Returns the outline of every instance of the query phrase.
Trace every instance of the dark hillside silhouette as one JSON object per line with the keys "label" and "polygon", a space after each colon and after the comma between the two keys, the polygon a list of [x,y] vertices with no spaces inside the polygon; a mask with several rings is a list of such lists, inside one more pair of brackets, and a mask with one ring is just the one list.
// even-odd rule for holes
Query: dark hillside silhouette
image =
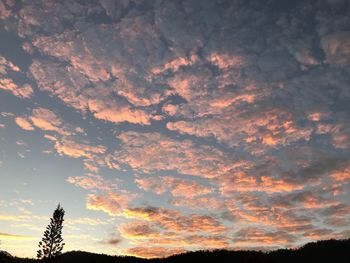
{"label": "dark hillside silhouette", "polygon": [[[252,251],[231,251],[225,250],[203,251],[190,252],[171,256],[167,258],[153,259],[144,259],[126,256],[111,256],[78,251],[74,251],[65,253],[58,259],[57,263],[73,263],[77,262],[92,263],[129,263],[133,262],[138,263],[164,263],[187,262],[200,262],[241,263],[300,263],[304,262],[313,263],[350,263],[350,239],[344,240],[328,240],[309,243],[298,249],[282,249],[270,252]],[[29,263],[40,262],[39,260],[29,259],[14,258],[4,255],[0,255],[0,263]]]}

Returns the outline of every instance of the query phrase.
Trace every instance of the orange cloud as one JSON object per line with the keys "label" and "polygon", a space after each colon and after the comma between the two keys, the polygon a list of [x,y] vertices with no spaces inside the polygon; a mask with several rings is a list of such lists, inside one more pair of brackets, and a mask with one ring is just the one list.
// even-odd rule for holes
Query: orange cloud
{"label": "orange cloud", "polygon": [[160,208],[151,207],[147,208],[142,208],[126,209],[124,212],[124,216],[149,221],[162,228],[169,231],[174,232],[188,232],[186,233],[197,232],[222,233],[227,229],[218,220],[210,216],[200,215],[194,214],[188,215],[184,215],[177,211],[173,210],[166,209]]}
{"label": "orange cloud", "polygon": [[14,95],[21,98],[29,98],[33,95],[33,91],[32,87],[28,84],[25,84],[21,86],[16,85],[13,81],[12,79],[6,78],[2,78],[4,79],[0,79],[0,89],[5,90],[10,92]]}
{"label": "orange cloud", "polygon": [[209,60],[210,61],[215,65],[221,69],[225,70],[229,68],[241,67],[245,65],[244,60],[241,56],[237,55],[225,54],[214,53],[210,55]]}
{"label": "orange cloud", "polygon": [[238,172],[231,175],[226,175],[223,177],[219,178],[220,188],[221,193],[225,196],[229,196],[233,193],[240,192],[263,192],[268,193],[289,192],[302,189],[304,188],[304,185],[285,181],[285,180],[278,178],[273,178],[269,176],[262,176],[259,178],[255,178],[243,172]]}
{"label": "orange cloud", "polygon": [[160,231],[154,227],[152,227],[149,223],[145,222],[137,221],[133,221],[128,223],[120,225],[118,229],[122,237],[129,239],[146,239],[151,238],[160,237],[161,235]]}
{"label": "orange cloud", "polygon": [[208,209],[212,210],[224,208],[224,202],[220,199],[216,197],[199,197],[197,198],[179,198],[171,200],[171,204],[175,206],[181,206],[194,209]]}
{"label": "orange cloud", "polygon": [[127,106],[121,106],[116,103],[112,104],[107,102],[103,100],[90,99],[88,102],[89,108],[96,118],[116,123],[126,122],[145,125],[149,125],[152,117],[144,111],[137,109],[133,109]]}
{"label": "orange cloud", "polygon": [[55,131],[61,134],[61,130],[60,126],[62,125],[62,121],[55,113],[50,110],[43,108],[35,108],[37,109],[33,109],[32,114],[30,118],[33,124],[34,125],[39,128],[43,130],[50,131]]}
{"label": "orange cloud", "polygon": [[176,248],[154,247],[131,247],[123,252],[127,255],[134,256],[144,258],[160,258],[169,256],[185,252],[185,250],[184,249]]}
{"label": "orange cloud", "polygon": [[132,243],[136,245],[140,245],[146,242],[154,245],[155,246],[166,246],[173,247],[180,246],[189,250],[196,250],[206,248],[204,249],[228,248],[232,245],[229,238],[225,236],[221,235],[196,235],[198,234],[190,235],[177,235],[171,232],[165,232],[167,233],[162,233],[158,236],[144,239],[135,238],[137,239],[132,239]]}
{"label": "orange cloud", "polygon": [[233,244],[230,244],[230,240],[231,239],[226,236],[216,235],[212,236],[194,235],[190,235],[192,236],[188,236],[184,239],[188,247],[189,246],[202,248],[211,249],[219,249],[228,248]]}
{"label": "orange cloud", "polygon": [[283,231],[268,231],[253,227],[248,227],[250,228],[245,228],[238,231],[235,235],[234,242],[235,246],[259,246],[261,247],[274,245],[283,246],[290,246],[297,240],[295,236]]}
{"label": "orange cloud", "polygon": [[349,180],[350,178],[350,166],[342,170],[335,171],[330,174],[330,178],[334,180],[336,182],[345,182]]}
{"label": "orange cloud", "polygon": [[107,192],[109,193],[103,195],[89,194],[87,198],[87,202],[86,207],[91,210],[102,211],[110,215],[111,216],[121,215],[123,211],[127,206],[130,201],[131,201],[133,196],[126,193],[122,193],[118,194],[113,192]]}
{"label": "orange cloud", "polygon": [[176,114],[178,107],[178,106],[171,104],[164,104],[162,108],[163,112],[167,113],[168,115],[173,116]]}
{"label": "orange cloud", "polygon": [[15,120],[16,124],[21,128],[25,130],[34,130],[34,128],[28,119],[23,117],[16,117]]}

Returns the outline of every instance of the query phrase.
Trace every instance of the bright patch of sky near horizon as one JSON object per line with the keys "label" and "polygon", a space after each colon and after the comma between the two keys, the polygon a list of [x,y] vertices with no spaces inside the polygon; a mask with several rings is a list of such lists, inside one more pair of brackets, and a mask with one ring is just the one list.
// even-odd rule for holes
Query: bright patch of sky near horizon
{"label": "bright patch of sky near horizon", "polygon": [[65,250],[81,250],[112,254],[127,254],[145,257],[164,256],[188,250],[221,248],[236,249],[271,249],[297,246],[313,240],[333,238],[348,238],[350,234],[350,86],[350,3],[345,0],[293,1],[211,1],[111,1],[22,1],[0,0],[0,232],[1,248],[17,255],[34,257],[38,243],[56,205],[60,202],[66,211],[64,227]]}

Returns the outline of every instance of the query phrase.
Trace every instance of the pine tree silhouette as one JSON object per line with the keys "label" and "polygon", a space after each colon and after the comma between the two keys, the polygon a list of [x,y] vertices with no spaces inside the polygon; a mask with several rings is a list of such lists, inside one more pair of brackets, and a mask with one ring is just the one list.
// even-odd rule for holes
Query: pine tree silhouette
{"label": "pine tree silhouette", "polygon": [[50,220],[50,224],[46,228],[46,230],[42,239],[39,243],[39,249],[37,252],[37,259],[50,260],[60,255],[64,245],[62,237],[63,219],[65,212],[59,203],[56,209],[53,214],[52,218]]}

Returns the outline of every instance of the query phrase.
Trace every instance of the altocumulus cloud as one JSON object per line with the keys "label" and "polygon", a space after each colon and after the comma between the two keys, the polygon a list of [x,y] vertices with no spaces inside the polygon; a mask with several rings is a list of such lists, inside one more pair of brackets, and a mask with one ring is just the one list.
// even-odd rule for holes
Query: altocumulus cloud
{"label": "altocumulus cloud", "polygon": [[[65,181],[87,191],[86,208],[101,211],[111,217],[119,217],[126,221],[113,234],[119,238],[105,239],[104,244],[121,245],[120,237],[129,242],[125,253],[146,257],[163,256],[194,248],[259,248],[292,247],[313,239],[346,237],[349,224],[350,154],[350,91],[349,4],[345,1],[305,1],[301,2],[261,1],[112,1],[104,0],[77,3],[37,1],[13,5],[8,1],[0,2],[1,29],[16,33],[21,40],[23,48],[31,58],[29,68],[22,68],[5,56],[0,58],[0,92],[30,104],[24,111],[8,116],[27,134],[38,134],[51,144],[52,151],[81,163],[87,171],[85,175],[70,176]],[[123,180],[109,177],[106,171],[126,175]],[[148,240],[152,246],[143,246],[139,240]],[[46,100],[56,101],[49,107],[43,106]],[[84,126],[84,130],[72,120],[72,116]],[[157,199],[163,200],[162,205],[152,203]],[[98,132],[88,132],[98,126]]]}

